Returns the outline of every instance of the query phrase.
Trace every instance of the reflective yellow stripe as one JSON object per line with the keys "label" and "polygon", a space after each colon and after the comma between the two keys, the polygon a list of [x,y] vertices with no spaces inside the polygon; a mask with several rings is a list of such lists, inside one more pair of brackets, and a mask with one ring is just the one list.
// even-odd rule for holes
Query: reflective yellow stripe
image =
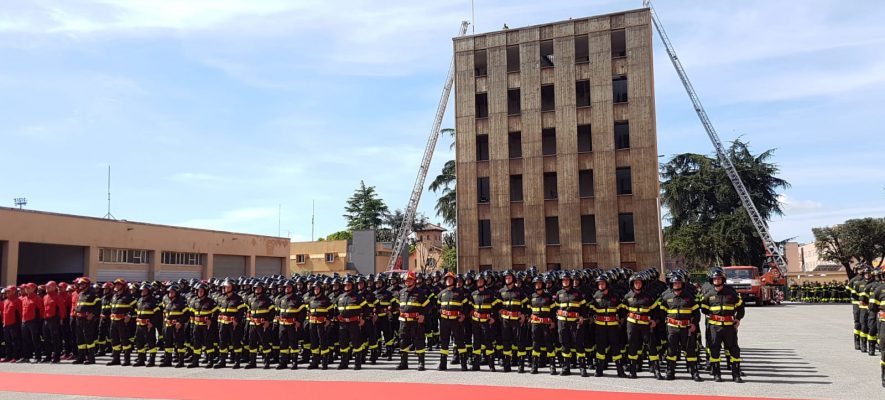
{"label": "reflective yellow stripe", "polygon": [[723,305],[721,306],[711,306],[709,307],[710,311],[720,311],[722,310],[731,311],[735,310],[735,306]]}
{"label": "reflective yellow stripe", "polygon": [[482,305],[477,305],[476,308],[483,309],[489,309],[493,308],[493,304],[484,304]]}
{"label": "reflective yellow stripe", "polygon": [[691,314],[696,309],[694,308],[690,309],[669,309],[667,310],[668,314]]}
{"label": "reflective yellow stripe", "polygon": [[77,306],[93,306],[97,304],[100,300],[101,299],[95,299],[94,301],[90,302],[79,302],[78,301]]}
{"label": "reflective yellow stripe", "polygon": [[460,301],[443,301],[445,302],[440,302],[440,305],[443,306],[462,306],[464,302]]}
{"label": "reflective yellow stripe", "polygon": [[628,311],[646,313],[651,311],[651,308],[633,307],[627,307]]}
{"label": "reflective yellow stripe", "polygon": [[291,308],[285,309],[281,309],[280,312],[283,313],[297,313],[304,309],[305,307],[306,306],[302,305],[296,309]]}
{"label": "reflective yellow stripe", "polygon": [[551,311],[551,308],[547,307],[531,307],[531,310],[536,312],[543,311]]}

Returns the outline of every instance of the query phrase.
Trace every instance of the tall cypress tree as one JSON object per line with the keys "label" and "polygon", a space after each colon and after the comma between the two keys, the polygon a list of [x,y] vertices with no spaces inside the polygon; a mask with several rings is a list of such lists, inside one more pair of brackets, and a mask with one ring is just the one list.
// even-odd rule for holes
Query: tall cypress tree
{"label": "tall cypress tree", "polygon": [[383,200],[378,197],[374,186],[368,186],[361,180],[359,188],[355,190],[353,195],[347,200],[344,217],[347,222],[348,230],[377,229],[381,227],[383,222],[383,217],[389,212],[387,207]]}

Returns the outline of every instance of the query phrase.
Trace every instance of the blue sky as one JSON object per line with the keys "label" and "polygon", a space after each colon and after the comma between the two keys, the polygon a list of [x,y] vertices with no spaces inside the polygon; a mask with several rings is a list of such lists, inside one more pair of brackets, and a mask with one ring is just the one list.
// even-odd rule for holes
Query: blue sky
{"label": "blue sky", "polygon": [[[436,108],[460,19],[470,19],[470,1],[369,1],[199,0],[175,1],[68,0],[3,0],[0,28],[0,205],[11,206],[14,197],[28,197],[28,208],[101,217],[106,213],[106,168],[113,167],[113,214],[119,219],[276,235],[281,204],[282,235],[299,241],[311,238],[311,202],[316,201],[316,236],[342,229],[344,202],[361,180],[374,186],[392,209],[406,205]],[[656,6],[670,36],[723,141],[741,137],[757,151],[776,147],[775,159],[792,187],[784,193],[786,215],[771,222],[773,237],[811,240],[810,228],[856,217],[885,215],[885,146],[882,139],[885,96],[885,2],[821,1],[666,1]],[[655,75],[659,153],[666,155],[713,151],[661,44],[655,36]],[[642,1],[478,1],[475,6],[476,33],[600,14],[639,7]],[[443,138],[435,156],[430,178],[452,154]],[[433,218],[434,193],[425,192],[420,210]],[[452,106],[442,126],[453,127]]]}

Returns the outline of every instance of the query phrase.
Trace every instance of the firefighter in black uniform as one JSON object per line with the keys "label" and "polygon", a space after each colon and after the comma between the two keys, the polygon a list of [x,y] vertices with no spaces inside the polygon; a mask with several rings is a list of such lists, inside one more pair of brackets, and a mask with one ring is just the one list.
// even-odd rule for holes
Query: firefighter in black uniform
{"label": "firefighter in black uniform", "polygon": [[324,289],[321,282],[316,282],[312,294],[308,298],[307,302],[308,310],[308,328],[310,332],[311,360],[308,369],[317,369],[321,362],[323,370],[326,370],[330,361],[331,357],[329,346],[329,338],[328,331],[335,308],[335,306],[324,292]]}
{"label": "firefighter in black uniform", "polygon": [[[135,342],[136,350],[138,355],[136,363],[132,366],[138,367],[143,366],[151,367],[155,366],[155,361],[157,350],[157,341],[155,328],[161,324],[161,315],[160,305],[155,297],[153,296],[151,287],[149,283],[145,282],[140,287],[140,297],[137,302],[136,309],[136,319]],[[149,359],[146,364],[147,354],[149,352]]]}
{"label": "firefighter in black uniform", "polygon": [[872,311],[874,305],[871,301],[874,294],[881,281],[881,271],[877,269],[871,269],[867,285],[865,285],[862,298],[867,304],[866,338],[868,342],[867,346],[869,355],[874,356],[878,345],[878,316],[876,312]]}
{"label": "firefighter in black uniform", "polygon": [[463,289],[456,287],[456,275],[449,271],[444,278],[445,288],[438,295],[440,318],[440,362],[437,370],[447,370],[450,338],[454,340],[454,347],[458,355],[462,371],[467,371],[467,361],[464,331],[464,322],[466,318],[466,309],[468,301],[467,294]]}
{"label": "firefighter in black uniform", "polygon": [[[860,293],[857,290],[857,282],[864,279],[863,278],[862,266],[856,267],[857,275],[851,278],[846,285],[846,289],[849,294],[852,306],[852,310],[854,326],[853,334],[854,338],[854,344],[855,350],[861,350],[860,312],[859,305],[859,297]],[[800,292],[805,289],[806,281],[800,289]],[[797,296],[801,299],[803,295],[801,293]]]}
{"label": "firefighter in black uniform", "polygon": [[425,291],[417,287],[416,276],[413,272],[409,272],[405,280],[405,288],[399,291],[397,295],[397,301],[400,310],[399,314],[400,360],[396,370],[403,370],[408,368],[408,358],[410,349],[418,355],[418,371],[425,371],[425,339],[424,324],[430,299]]}
{"label": "firefighter in black uniform", "polygon": [[163,334],[164,344],[164,357],[160,367],[172,367],[173,355],[175,356],[176,368],[180,368],[184,367],[184,360],[187,349],[185,345],[186,341],[186,325],[189,318],[189,307],[184,297],[180,295],[180,287],[176,284],[171,284],[167,289],[167,294],[163,299],[163,320],[164,330]]}
{"label": "firefighter in black uniform", "polygon": [[656,346],[658,345],[654,332],[658,318],[654,315],[660,313],[659,302],[656,295],[646,288],[645,281],[642,275],[634,274],[629,280],[632,289],[625,295],[624,300],[628,312],[627,319],[627,342],[628,346],[627,353],[630,361],[629,372],[629,377],[635,380],[643,347],[645,346],[651,366],[651,371],[658,380],[663,379],[659,367],[659,357]]}
{"label": "firefighter in black uniform", "polygon": [[371,310],[367,302],[355,289],[356,285],[353,278],[347,277],[344,281],[344,292],[336,299],[336,305],[338,312],[339,333],[338,338],[340,347],[341,361],[338,366],[339,370],[347,369],[352,356],[355,362],[354,370],[362,369],[362,360],[361,356],[366,346],[365,341],[360,328],[365,324],[365,319],[371,317]]}
{"label": "firefighter in black uniform", "polygon": [[88,278],[84,277],[79,277],[75,282],[78,292],[73,318],[77,318],[74,325],[77,348],[77,357],[73,364],[95,364],[95,359],[96,346],[95,342],[99,316],[101,312],[101,299],[93,288]]}
{"label": "firefighter in black uniform", "polygon": [[[134,307],[137,300],[128,292],[126,281],[118,277],[114,282],[114,294],[110,302],[110,318],[109,335],[111,340],[112,352],[112,360],[105,365],[110,366],[117,365],[130,366],[131,352],[130,334],[128,324],[134,314]],[[124,355],[123,362],[120,361],[121,351]]]}
{"label": "firefighter in black uniform", "polygon": [[696,336],[698,332],[698,325],[700,318],[700,311],[694,294],[685,289],[685,280],[679,275],[674,274],[669,278],[670,288],[661,295],[661,308],[667,315],[668,350],[666,380],[675,380],[676,360],[683,350],[686,354],[686,360],[692,379],[699,382],[704,380],[700,377],[697,365],[697,355]]}
{"label": "firefighter in black uniform", "polygon": [[[486,285],[490,279],[488,272],[483,272],[476,279],[476,290],[471,293],[470,299],[472,310],[471,314],[473,341],[473,355],[472,370],[477,372],[480,368],[481,361],[485,361],[491,371],[495,373],[495,361],[493,356],[495,351],[493,344],[494,330],[497,316],[501,301],[496,292],[489,289]],[[485,359],[481,360],[484,355]]]}
{"label": "firefighter in black uniform", "polygon": [[[868,311],[871,316],[875,318],[874,323],[877,324],[879,334],[878,339],[880,354],[881,384],[885,388],[885,351],[881,351],[885,348],[885,282],[882,282],[883,277],[881,271],[878,276],[879,282],[869,295],[868,302]],[[870,354],[873,355],[872,351]]]}
{"label": "firefighter in black uniform", "polygon": [[[601,377],[605,368],[606,349],[616,367],[618,377],[626,377],[621,350],[623,346],[621,322],[624,320],[626,307],[622,302],[622,297],[611,286],[610,280],[614,280],[607,274],[601,274],[596,280],[598,289],[589,303],[594,322],[596,353],[596,364],[595,377]],[[582,373],[584,368],[582,363]]]}
{"label": "firefighter in black uniform", "polygon": [[365,300],[368,308],[368,316],[364,319],[364,323],[360,330],[366,344],[366,350],[359,353],[362,365],[365,363],[367,354],[371,355],[370,360],[373,365],[377,362],[378,341],[377,320],[376,309],[378,302],[374,294],[369,285],[369,280],[362,276],[357,279],[356,290],[361,297]]}
{"label": "firefighter in black uniform", "polygon": [[534,290],[529,303],[531,314],[530,320],[532,341],[532,353],[531,374],[537,374],[539,367],[545,358],[549,363],[551,375],[556,375],[555,358],[553,338],[556,334],[556,324],[553,312],[555,308],[555,304],[553,296],[547,291],[545,282],[540,275],[533,279]]}
{"label": "firefighter in black uniform", "polygon": [[732,378],[734,382],[743,383],[740,365],[741,361],[737,333],[741,320],[744,316],[744,304],[740,295],[731,287],[725,285],[726,277],[723,270],[716,268],[711,271],[709,280],[713,287],[704,292],[701,304],[702,312],[710,317],[707,323],[711,325],[710,361],[713,367],[713,374],[715,382],[721,382],[720,361],[720,350],[723,344],[728,353],[732,367]]}
{"label": "firefighter in black uniform", "polygon": [[257,357],[259,348],[262,352],[264,365],[264,369],[270,369],[271,351],[271,327],[274,316],[275,307],[271,299],[265,292],[265,283],[258,281],[252,286],[253,294],[249,302],[249,362],[245,367],[247,369],[257,368]]}
{"label": "firefighter in black uniform", "polygon": [[199,366],[200,359],[204,351],[208,350],[210,326],[214,321],[218,308],[216,303],[208,294],[208,285],[204,283],[200,282],[193,286],[196,293],[191,299],[189,308],[191,316],[193,356],[190,363],[186,368],[195,368]]}
{"label": "firefighter in black uniform", "polygon": [[384,354],[389,360],[392,356],[395,344],[395,340],[391,322],[392,314],[392,302],[394,295],[387,289],[387,285],[383,277],[380,274],[375,277],[374,284],[375,289],[374,296],[377,301],[375,309],[378,350],[375,350],[377,354],[373,354],[373,359],[377,359],[381,354],[382,345],[384,350]]}
{"label": "firefighter in black uniform", "polygon": [[510,372],[515,351],[516,353],[516,361],[519,368],[519,373],[524,373],[524,358],[518,354],[525,353],[520,346],[522,341],[520,335],[522,327],[525,323],[525,315],[527,299],[523,290],[515,285],[515,276],[513,272],[509,270],[503,273],[505,286],[498,292],[502,302],[500,313],[501,319],[501,337],[503,348],[504,363],[503,368],[504,372]]}
{"label": "firefighter in black uniform", "polygon": [[295,281],[289,280],[283,284],[284,290],[283,296],[278,299],[276,304],[277,314],[277,320],[279,325],[280,361],[276,369],[281,370],[287,368],[289,360],[292,362],[291,369],[295,371],[298,367],[298,362],[299,350],[298,341],[306,313],[306,306],[304,303],[303,298],[295,293]]}
{"label": "firefighter in black uniform", "polygon": [[[573,287],[571,274],[567,271],[562,273],[561,280],[562,289],[557,292],[555,298],[559,342],[562,347],[561,354],[563,358],[563,367],[562,376],[570,376],[573,355],[572,350],[579,352],[583,351],[583,342],[579,335],[579,328],[587,314],[587,301],[579,290]],[[581,377],[587,377],[585,356],[581,360]]]}
{"label": "firefighter in black uniform", "polygon": [[219,312],[218,318],[219,328],[219,342],[220,360],[213,368],[218,369],[225,368],[229,354],[234,364],[232,369],[239,369],[243,356],[243,345],[244,329],[246,325],[245,317],[247,306],[243,299],[237,292],[235,282],[229,279],[225,279],[221,285],[223,293],[218,302]]}
{"label": "firefighter in black uniform", "polygon": [[97,322],[97,337],[96,344],[98,347],[96,351],[99,355],[106,355],[110,350],[110,338],[109,334],[111,321],[110,316],[112,300],[114,293],[114,282],[106,282],[100,286],[100,299],[101,306],[100,311],[100,315]]}
{"label": "firefighter in black uniform", "polygon": [[856,294],[858,309],[857,316],[855,319],[855,330],[860,338],[860,346],[859,350],[864,353],[868,352],[867,320],[868,314],[868,308],[867,297],[864,290],[871,276],[869,268],[864,265],[860,268],[861,272],[857,274],[863,277],[854,281],[852,288]]}

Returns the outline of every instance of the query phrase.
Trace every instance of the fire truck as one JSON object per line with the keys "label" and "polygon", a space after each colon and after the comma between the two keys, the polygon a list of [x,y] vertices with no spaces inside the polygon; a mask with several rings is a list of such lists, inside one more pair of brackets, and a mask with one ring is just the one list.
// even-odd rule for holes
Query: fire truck
{"label": "fire truck", "polygon": [[778,266],[769,264],[761,275],[760,268],[753,266],[730,266],[724,267],[726,275],[726,284],[733,287],[742,297],[745,303],[754,303],[758,306],[762,306],[768,304],[779,304],[783,299],[783,293],[781,289],[786,283],[786,279]]}

